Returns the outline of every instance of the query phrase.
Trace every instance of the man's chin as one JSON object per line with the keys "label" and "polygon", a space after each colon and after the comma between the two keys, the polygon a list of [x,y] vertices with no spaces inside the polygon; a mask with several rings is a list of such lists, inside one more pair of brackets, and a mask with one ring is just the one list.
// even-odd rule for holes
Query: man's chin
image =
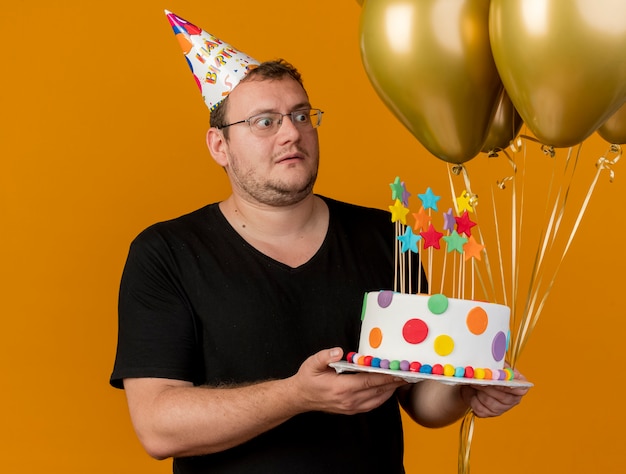
{"label": "man's chin", "polygon": [[270,202],[266,203],[276,206],[288,206],[296,204],[302,201],[312,193],[315,182],[315,178],[314,178],[304,186],[294,187],[273,187],[269,192],[267,197]]}

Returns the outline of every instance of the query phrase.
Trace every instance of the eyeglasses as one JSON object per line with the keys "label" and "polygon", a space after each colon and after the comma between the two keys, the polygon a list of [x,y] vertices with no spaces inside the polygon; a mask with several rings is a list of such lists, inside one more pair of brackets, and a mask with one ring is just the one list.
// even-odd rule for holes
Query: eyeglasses
{"label": "eyeglasses", "polygon": [[319,109],[314,109],[307,108],[297,110],[284,114],[276,112],[266,112],[252,116],[247,119],[218,127],[220,130],[237,124],[248,123],[252,133],[258,136],[269,136],[277,133],[281,126],[283,121],[283,117],[287,116],[290,117],[292,123],[296,128],[304,130],[316,128],[321,124],[323,111]]}

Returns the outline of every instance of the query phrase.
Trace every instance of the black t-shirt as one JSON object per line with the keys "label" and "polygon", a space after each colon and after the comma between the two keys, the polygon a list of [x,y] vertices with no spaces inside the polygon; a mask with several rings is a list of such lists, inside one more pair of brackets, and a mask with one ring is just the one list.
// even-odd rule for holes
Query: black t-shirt
{"label": "black t-shirt", "polygon": [[[393,287],[394,227],[387,212],[352,205],[324,198],[330,210],[329,229],[321,248],[308,262],[294,269],[268,257],[250,246],[229,224],[215,203],[176,219],[153,225],[140,234],[131,245],[120,288],[118,349],[110,384],[121,389],[123,379],[133,377],[157,377],[190,381],[197,385],[238,384],[292,376],[306,358],[322,349],[340,345],[346,353],[357,349],[360,326],[360,314],[364,292]],[[300,415],[244,444],[217,454],[174,459],[174,473],[381,473],[401,473],[403,450],[402,427],[397,403],[394,398],[370,413],[351,416],[313,412]]]}

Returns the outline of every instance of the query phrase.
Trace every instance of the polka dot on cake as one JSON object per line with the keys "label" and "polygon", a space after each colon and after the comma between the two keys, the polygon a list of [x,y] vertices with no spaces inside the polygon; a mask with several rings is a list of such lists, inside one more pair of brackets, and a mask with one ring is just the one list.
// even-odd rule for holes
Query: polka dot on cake
{"label": "polka dot on cake", "polygon": [[428,334],[428,327],[426,323],[422,320],[418,319],[409,319],[404,325],[402,331],[403,338],[410,344],[418,344],[424,341]]}
{"label": "polka dot on cake", "polygon": [[448,299],[445,295],[441,294],[435,294],[430,296],[427,303],[429,310],[434,314],[442,314],[447,310],[448,306]]}
{"label": "polka dot on cake", "polygon": [[432,366],[428,364],[424,364],[420,367],[419,372],[420,373],[431,374],[432,372]]}
{"label": "polka dot on cake", "polygon": [[495,361],[499,361],[503,360],[506,352],[507,344],[507,338],[505,334],[501,331],[495,335],[492,344],[492,354]]}
{"label": "polka dot on cake", "polygon": [[468,328],[471,333],[477,335],[483,334],[487,328],[488,324],[488,316],[485,310],[481,306],[476,306],[469,311],[467,315],[466,322]]}
{"label": "polka dot on cake", "polygon": [[375,349],[379,347],[381,345],[383,337],[382,331],[379,327],[375,327],[373,328],[372,328],[369,334],[369,343],[371,347]]}
{"label": "polka dot on cake", "polygon": [[393,299],[393,292],[389,290],[383,290],[378,293],[378,299],[377,297],[378,305],[382,308],[387,308],[391,303]]}
{"label": "polka dot on cake", "polygon": [[454,340],[449,336],[444,334],[437,337],[434,342],[434,349],[437,354],[441,356],[446,356],[452,353],[454,349]]}

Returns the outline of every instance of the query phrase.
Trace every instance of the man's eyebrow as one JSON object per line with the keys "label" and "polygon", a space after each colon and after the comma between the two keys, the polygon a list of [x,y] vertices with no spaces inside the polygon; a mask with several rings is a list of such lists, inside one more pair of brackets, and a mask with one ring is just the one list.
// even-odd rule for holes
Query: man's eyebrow
{"label": "man's eyebrow", "polygon": [[[277,109],[273,108],[261,108],[253,110],[250,116],[254,116],[265,113],[281,113]],[[291,109],[291,111],[295,111],[303,109],[310,109],[312,105],[308,102],[304,102],[294,105]]]}
{"label": "man's eyebrow", "polygon": [[311,106],[310,102],[306,101],[307,102],[303,102],[294,106],[292,110],[297,110],[305,108],[311,108]]}

